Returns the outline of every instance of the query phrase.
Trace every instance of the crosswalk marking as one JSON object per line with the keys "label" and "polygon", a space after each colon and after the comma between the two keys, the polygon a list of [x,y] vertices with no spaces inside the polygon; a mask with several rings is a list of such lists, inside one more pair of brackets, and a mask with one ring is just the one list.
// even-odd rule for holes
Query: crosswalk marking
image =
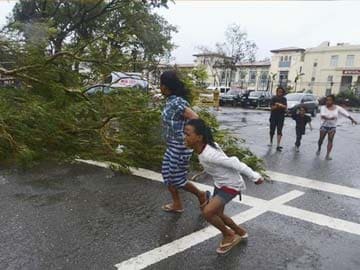
{"label": "crosswalk marking", "polygon": [[[143,269],[149,266],[181,252],[205,241],[218,235],[219,235],[219,231],[212,226],[208,226],[208,227],[183,237],[172,242],[127,260],[115,265],[118,270],[138,270]],[[298,197],[305,193],[294,190],[269,201],[256,201],[261,204],[257,207],[254,207],[232,217],[235,223],[239,224],[251,220],[268,211],[267,207],[276,206],[280,205]],[[209,185],[205,187],[209,190]]]}
{"label": "crosswalk marking", "polygon": [[334,184],[322,181],[310,179],[305,178],[286,174],[276,172],[268,171],[267,173],[271,178],[272,180],[299,186],[318,190],[347,196],[355,198],[360,199],[360,189],[358,189],[341,185]]}
{"label": "crosswalk marking", "polygon": [[[270,211],[282,215],[288,216],[322,226],[360,236],[360,224],[301,209],[284,204],[304,194],[302,191],[294,190],[269,201],[247,195],[243,195],[243,201],[232,201],[234,202],[250,206],[252,208],[233,217],[238,224],[253,219],[262,214]],[[218,231],[211,227],[207,228],[184,237],[166,245],[145,253],[126,261],[117,264],[118,269],[141,269],[185,250],[208,239],[217,235]],[[304,187],[324,191],[356,198],[360,198],[357,189],[294,176],[271,172],[270,175],[274,180]],[[159,182],[162,182],[161,174],[144,169],[131,169],[132,173],[137,176]],[[80,160],[79,161],[98,166],[107,168],[114,164],[107,162],[84,161]],[[211,186],[195,182],[194,184],[201,190],[214,190]]]}

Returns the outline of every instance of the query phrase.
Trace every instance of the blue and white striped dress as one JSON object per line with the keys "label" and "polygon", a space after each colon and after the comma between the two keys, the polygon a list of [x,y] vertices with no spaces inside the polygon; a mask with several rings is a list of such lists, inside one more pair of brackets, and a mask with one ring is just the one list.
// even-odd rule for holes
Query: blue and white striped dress
{"label": "blue and white striped dress", "polygon": [[187,175],[189,166],[189,162],[193,151],[185,147],[184,140],[184,128],[186,123],[186,119],[183,116],[186,107],[191,106],[184,98],[173,95],[167,98],[166,104],[162,113],[163,124],[167,143],[167,148],[163,158],[162,169],[162,174],[164,182],[167,186],[170,185],[180,189],[187,184]]}

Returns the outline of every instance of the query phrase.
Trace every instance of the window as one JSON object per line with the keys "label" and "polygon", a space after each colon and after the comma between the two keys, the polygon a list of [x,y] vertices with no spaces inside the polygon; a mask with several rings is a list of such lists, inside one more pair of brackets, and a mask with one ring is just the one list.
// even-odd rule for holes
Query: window
{"label": "window", "polygon": [[314,62],[313,67],[317,67],[317,62]]}
{"label": "window", "polygon": [[292,59],[292,56],[289,56],[289,61],[293,60]]}
{"label": "window", "polygon": [[313,83],[315,81],[315,77],[312,77],[311,80]]}
{"label": "window", "polygon": [[330,66],[332,67],[336,67],[338,64],[338,57],[339,59],[338,55],[333,55],[332,57],[331,55]]}
{"label": "window", "polygon": [[256,81],[256,71],[254,70],[252,71],[250,71],[249,74],[249,81],[253,83]]}
{"label": "window", "polygon": [[285,57],[284,61],[288,61],[288,56],[285,56]]}
{"label": "window", "polygon": [[329,75],[327,79],[328,82],[332,82],[333,80],[333,76],[331,75]]}
{"label": "window", "polygon": [[281,62],[285,61],[284,60],[283,56],[281,56],[280,59]]}
{"label": "window", "polygon": [[299,71],[301,74],[302,70],[302,66],[301,65]]}
{"label": "window", "polygon": [[301,62],[304,62],[305,58],[305,54],[303,53],[302,52],[301,58]]}
{"label": "window", "polygon": [[311,96],[307,95],[303,97],[302,102],[309,102],[313,101],[313,98]]}
{"label": "window", "polygon": [[346,66],[348,67],[352,67],[354,65],[354,61],[355,57],[354,55],[347,55],[346,62]]}

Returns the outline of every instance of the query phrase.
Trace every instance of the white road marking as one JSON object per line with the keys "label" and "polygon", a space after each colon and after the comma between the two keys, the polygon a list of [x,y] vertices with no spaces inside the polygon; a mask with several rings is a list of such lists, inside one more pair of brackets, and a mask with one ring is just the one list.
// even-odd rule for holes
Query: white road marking
{"label": "white road marking", "polygon": [[271,178],[272,180],[299,186],[312,189],[343,195],[355,198],[360,199],[360,189],[358,189],[341,185],[334,184],[322,181],[310,179],[305,178],[291,175],[284,174],[276,172],[268,171],[267,173]]}
{"label": "white road marking", "polygon": [[[135,257],[115,265],[118,270],[136,270],[143,269],[149,266],[158,262],[192,247],[218,235],[219,231],[212,226],[205,227],[206,228],[183,237],[165,245],[159,247]],[[234,221],[238,223],[243,223],[256,217],[266,212],[266,210],[262,210],[258,208],[252,208],[241,213],[233,217]]]}
{"label": "white road marking", "polygon": [[[305,178],[286,174],[271,171],[267,171],[267,173],[271,178],[272,180],[308,188],[346,196],[355,198],[360,199],[360,189],[330,183],[322,181]],[[132,173],[135,175],[157,181],[162,181],[161,175],[155,172],[149,170],[143,169],[131,169]],[[115,163],[105,162],[99,162],[79,159],[79,161],[94,165],[108,168],[111,165],[116,165]]]}
{"label": "white road marking", "polygon": [[[137,270],[145,268],[194,246],[220,234],[219,231],[212,226],[210,226],[167,244],[115,265],[118,270]],[[256,207],[249,209],[232,217],[235,223],[239,224],[251,220],[268,211],[268,208],[275,207],[282,203],[285,203],[304,194],[305,193],[295,190],[290,192],[273,199],[274,200],[267,201],[259,199],[262,203]],[[209,186],[196,183],[199,186],[209,188]],[[243,199],[247,200],[249,196]],[[253,201],[252,203],[257,204]]]}
{"label": "white road marking", "polygon": [[[243,195],[243,202],[232,201],[254,207],[233,217],[237,223],[242,223],[250,220],[268,211],[295,218],[315,224],[337,230],[357,235],[360,235],[360,224],[301,209],[283,204],[304,194],[304,192],[294,190],[269,201],[250,196]],[[208,227],[200,231],[184,237],[166,245],[153,250],[116,265],[120,269],[140,269],[173,255],[217,235],[217,230]],[[356,198],[360,198],[360,190],[352,188],[294,176],[272,172],[268,173],[274,180],[300,186],[343,195]],[[155,181],[162,182],[162,176],[158,173],[144,169],[131,169],[132,173],[137,176]],[[105,162],[84,161],[78,160],[86,163],[108,168],[113,163]],[[213,187],[201,183],[193,182],[199,188],[203,190],[213,190]]]}

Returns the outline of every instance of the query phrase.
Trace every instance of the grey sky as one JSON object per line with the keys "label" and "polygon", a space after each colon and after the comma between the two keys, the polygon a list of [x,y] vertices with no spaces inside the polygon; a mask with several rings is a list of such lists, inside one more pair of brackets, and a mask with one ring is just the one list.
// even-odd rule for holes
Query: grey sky
{"label": "grey sky", "polygon": [[[249,39],[254,40],[259,48],[258,55],[259,59],[270,56],[270,49],[291,46],[310,47],[315,46],[327,40],[334,44],[338,42],[349,42],[355,44],[360,44],[360,26],[359,19],[360,1],[238,1],[190,1],[178,0],[175,5],[171,3],[169,9],[160,9],[156,11],[162,15],[171,23],[178,27],[179,32],[172,37],[178,47],[173,53],[177,63],[191,63],[193,59],[192,54],[196,52],[196,46],[203,45],[213,48],[216,42],[221,42],[224,38],[224,32],[227,26],[232,23],[240,23],[249,35]],[[0,0],[0,25],[4,25],[6,16],[10,13],[16,1]]]}
{"label": "grey sky", "polygon": [[289,46],[297,46],[306,48],[319,45],[323,41],[329,40],[332,44],[339,42],[345,42],[360,44],[360,24],[359,19],[360,1],[238,1],[203,1],[178,1],[167,10],[164,9],[157,11],[171,23],[177,26],[179,31],[173,38],[174,42],[179,46],[173,53],[177,63],[191,63],[193,59],[192,55],[198,45],[213,47],[215,43],[223,40],[226,27],[232,23],[240,23],[248,33],[250,39],[255,41],[259,47],[258,58],[262,58],[271,56],[269,50]]}

